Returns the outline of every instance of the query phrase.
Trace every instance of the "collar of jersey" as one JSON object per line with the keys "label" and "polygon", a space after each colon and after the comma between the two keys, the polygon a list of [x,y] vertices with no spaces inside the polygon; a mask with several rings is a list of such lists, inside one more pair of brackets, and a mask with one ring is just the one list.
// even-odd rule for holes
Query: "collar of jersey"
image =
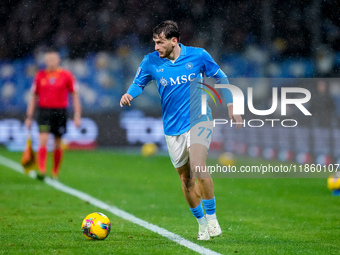
{"label": "collar of jersey", "polygon": [[164,61],[167,61],[172,63],[173,65],[179,58],[179,57],[185,55],[186,55],[186,46],[182,45],[184,44],[179,43],[179,45],[181,48],[181,49],[180,55],[175,61],[173,61],[169,59],[165,58]]}
{"label": "collar of jersey", "polygon": [[62,71],[62,69],[63,68],[59,67],[58,68],[52,71],[45,69],[45,73],[48,74],[54,74],[58,73]]}
{"label": "collar of jersey", "polygon": [[186,46],[182,45],[184,44],[179,43],[180,48],[181,46],[181,51],[180,55],[183,56],[181,55],[186,55]]}

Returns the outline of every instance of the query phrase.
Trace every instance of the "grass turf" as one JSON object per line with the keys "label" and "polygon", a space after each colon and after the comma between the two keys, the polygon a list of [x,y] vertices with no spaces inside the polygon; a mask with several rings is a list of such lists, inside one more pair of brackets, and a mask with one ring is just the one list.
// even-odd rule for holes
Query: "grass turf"
{"label": "grass turf", "polygon": [[[218,218],[223,231],[222,236],[207,242],[196,241],[197,225],[186,204],[181,192],[179,179],[168,158],[161,156],[149,159],[136,155],[111,151],[66,151],[60,178],[61,182],[87,193],[109,204],[114,205],[136,216],[182,236],[187,239],[223,254],[340,254],[340,230],[340,198],[332,196],[326,187],[326,179],[214,179]],[[154,233],[117,217],[71,196],[57,191],[43,183],[31,179],[0,166],[0,246],[0,253],[13,254],[23,253],[40,254],[169,254],[195,254],[194,252]],[[83,218],[90,212],[101,211],[110,218],[112,224],[111,235],[105,241],[88,241],[81,234],[80,226]],[[11,153],[1,148],[0,154],[19,162],[22,153]],[[239,164],[261,164],[245,158],[236,162]]]}

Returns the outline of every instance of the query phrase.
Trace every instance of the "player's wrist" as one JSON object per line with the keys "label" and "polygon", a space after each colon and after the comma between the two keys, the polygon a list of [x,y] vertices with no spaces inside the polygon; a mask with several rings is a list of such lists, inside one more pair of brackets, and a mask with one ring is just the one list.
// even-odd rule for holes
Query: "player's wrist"
{"label": "player's wrist", "polygon": [[26,115],[26,119],[32,119],[34,117],[31,115]]}
{"label": "player's wrist", "polygon": [[75,114],[74,112],[74,118],[80,118],[81,117],[81,113],[76,112]]}

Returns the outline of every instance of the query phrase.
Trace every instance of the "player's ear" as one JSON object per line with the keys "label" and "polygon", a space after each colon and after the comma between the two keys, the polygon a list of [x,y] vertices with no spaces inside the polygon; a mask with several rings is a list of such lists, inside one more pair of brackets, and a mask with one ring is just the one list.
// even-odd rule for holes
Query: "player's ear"
{"label": "player's ear", "polygon": [[171,42],[174,47],[178,42],[178,39],[176,37],[172,37]]}

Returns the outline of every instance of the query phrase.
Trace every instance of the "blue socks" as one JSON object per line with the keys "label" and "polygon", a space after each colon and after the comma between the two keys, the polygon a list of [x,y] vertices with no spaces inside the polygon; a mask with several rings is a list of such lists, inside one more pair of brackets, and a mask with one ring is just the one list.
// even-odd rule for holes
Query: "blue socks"
{"label": "blue socks", "polygon": [[202,203],[200,203],[197,207],[193,208],[190,208],[189,206],[189,208],[193,214],[197,219],[200,219],[204,217],[203,206],[202,208]]}
{"label": "blue socks", "polygon": [[[197,207],[193,208],[189,208],[194,216],[195,217],[198,219],[200,219],[204,216],[203,206],[206,212],[207,215],[211,215],[215,214],[216,203],[215,202],[215,196],[213,199],[205,200],[206,199],[201,199],[202,201]],[[203,205],[202,207],[202,203],[203,203]]]}
{"label": "blue socks", "polygon": [[211,215],[215,214],[216,205],[215,198],[215,196],[213,199],[205,200],[206,199],[201,199],[205,210],[207,215]]}

